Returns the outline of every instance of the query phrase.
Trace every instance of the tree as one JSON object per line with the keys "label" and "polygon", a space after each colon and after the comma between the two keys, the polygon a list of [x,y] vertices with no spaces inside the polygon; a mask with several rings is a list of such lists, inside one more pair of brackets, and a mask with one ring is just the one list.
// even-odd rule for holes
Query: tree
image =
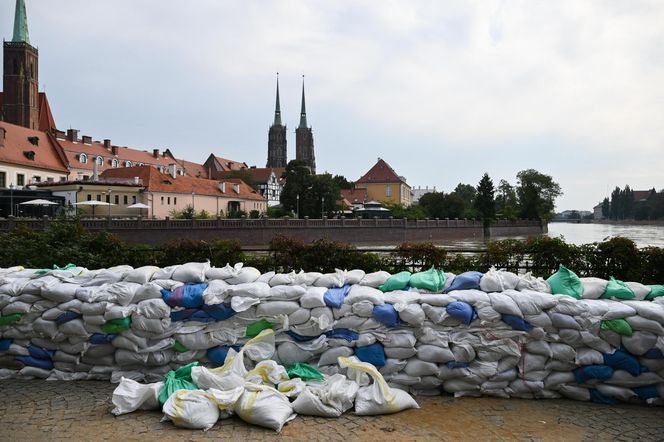
{"label": "tree", "polygon": [[316,175],[312,175],[308,166],[303,162],[298,160],[294,160],[288,163],[286,170],[286,183],[280,197],[280,201],[285,209],[292,211],[301,218],[307,216],[313,218],[318,218],[323,214],[328,214],[334,211],[336,203],[340,196],[338,184],[334,180],[330,174]]}
{"label": "tree", "polygon": [[256,189],[256,185],[253,181],[252,175],[250,171],[246,169],[240,170],[233,170],[224,172],[221,176],[225,179],[240,179],[250,186]]}
{"label": "tree", "polygon": [[484,173],[477,187],[477,193],[474,202],[474,206],[482,218],[485,226],[489,226],[490,222],[495,218],[495,200],[494,196],[495,190],[493,184],[493,182],[487,173]]}
{"label": "tree", "polygon": [[503,179],[501,179],[498,186],[498,191],[496,197],[496,206],[499,216],[506,219],[516,219],[517,215],[518,205],[517,197],[515,189],[510,183]]}
{"label": "tree", "polygon": [[608,219],[610,215],[610,203],[608,198],[604,198],[604,200],[602,202],[602,217]]}
{"label": "tree", "polygon": [[472,185],[468,184],[459,183],[453,191],[453,192],[463,200],[466,207],[473,207],[477,192],[476,188]]}
{"label": "tree", "polygon": [[350,181],[345,177],[341,175],[336,175],[331,179],[338,185],[339,189],[354,189],[355,187],[355,183],[351,181]]}
{"label": "tree", "polygon": [[456,193],[446,194],[439,192],[434,193],[428,193],[422,196],[419,201],[419,205],[430,218],[460,218],[464,212],[465,208],[465,203]]}
{"label": "tree", "polygon": [[520,216],[523,218],[538,219],[548,222],[552,217],[556,198],[562,195],[562,191],[558,183],[555,182],[551,176],[543,174],[533,169],[529,169],[518,172],[517,176],[518,182],[516,191],[519,203]]}

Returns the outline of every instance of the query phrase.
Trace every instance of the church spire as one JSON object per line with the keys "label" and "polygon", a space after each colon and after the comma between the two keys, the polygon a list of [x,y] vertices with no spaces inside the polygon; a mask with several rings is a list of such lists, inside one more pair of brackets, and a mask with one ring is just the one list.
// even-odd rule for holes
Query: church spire
{"label": "church spire", "polygon": [[305,99],[304,80],[304,74],[302,77],[302,92],[301,111],[299,127],[302,128],[306,128],[307,126],[306,111]]}
{"label": "church spire", "polygon": [[280,107],[279,86],[279,73],[277,73],[276,99],[275,114],[273,126],[281,126],[282,124]]}
{"label": "church spire", "polygon": [[22,42],[30,44],[27,20],[27,16],[25,4],[24,0],[17,0],[16,3],[13,36],[12,42]]}

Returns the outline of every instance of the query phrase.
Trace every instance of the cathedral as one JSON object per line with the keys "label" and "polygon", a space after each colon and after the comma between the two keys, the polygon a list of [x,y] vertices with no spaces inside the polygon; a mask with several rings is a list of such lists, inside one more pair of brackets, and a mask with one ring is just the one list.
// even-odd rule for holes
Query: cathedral
{"label": "cathedral", "polygon": [[[277,80],[276,101],[274,121],[269,130],[268,137],[268,151],[267,168],[285,168],[288,162],[287,151],[287,127],[282,123],[280,107],[279,86],[278,77]],[[304,83],[303,81],[302,88],[300,122],[295,132],[296,136],[296,160],[301,160],[309,166],[312,174],[316,174],[313,133],[312,129],[307,124]]]}

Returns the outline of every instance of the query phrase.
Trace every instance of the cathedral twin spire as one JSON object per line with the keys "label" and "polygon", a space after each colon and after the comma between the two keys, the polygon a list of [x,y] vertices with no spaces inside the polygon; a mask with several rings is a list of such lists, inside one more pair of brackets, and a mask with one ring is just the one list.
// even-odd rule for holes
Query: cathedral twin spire
{"label": "cathedral twin spire", "polygon": [[[273,126],[281,126],[282,124],[280,105],[279,82],[279,73],[277,73],[276,92],[276,97],[275,114]],[[301,105],[300,122],[298,128],[304,128],[308,127],[307,125],[306,110],[305,95],[304,80],[304,76],[303,74],[302,89]]]}
{"label": "cathedral twin spire", "polygon": [[24,0],[17,0],[16,3],[13,34],[12,42],[21,42],[25,43],[30,44],[27,19],[27,14]]}

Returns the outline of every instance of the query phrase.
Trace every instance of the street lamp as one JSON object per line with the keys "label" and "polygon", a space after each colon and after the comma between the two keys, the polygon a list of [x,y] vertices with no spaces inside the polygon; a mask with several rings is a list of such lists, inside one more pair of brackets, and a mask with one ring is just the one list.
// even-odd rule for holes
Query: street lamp
{"label": "street lamp", "polygon": [[10,192],[10,216],[14,216],[13,196],[14,185],[12,182],[9,186]]}
{"label": "street lamp", "polygon": [[300,196],[298,193],[296,196],[296,218],[299,219],[299,204]]}
{"label": "street lamp", "polygon": [[321,211],[321,219],[323,219],[324,215],[324,210],[325,212],[324,206],[325,202],[325,198],[326,197],[322,196]]}
{"label": "street lamp", "polygon": [[195,193],[193,189],[192,190],[192,194],[191,192],[192,198],[192,213],[195,214],[195,200],[194,202]]}
{"label": "street lamp", "polygon": [[112,190],[109,186],[108,191],[108,200],[107,202],[109,203],[108,208],[108,217],[110,223],[111,217],[111,194]]}

